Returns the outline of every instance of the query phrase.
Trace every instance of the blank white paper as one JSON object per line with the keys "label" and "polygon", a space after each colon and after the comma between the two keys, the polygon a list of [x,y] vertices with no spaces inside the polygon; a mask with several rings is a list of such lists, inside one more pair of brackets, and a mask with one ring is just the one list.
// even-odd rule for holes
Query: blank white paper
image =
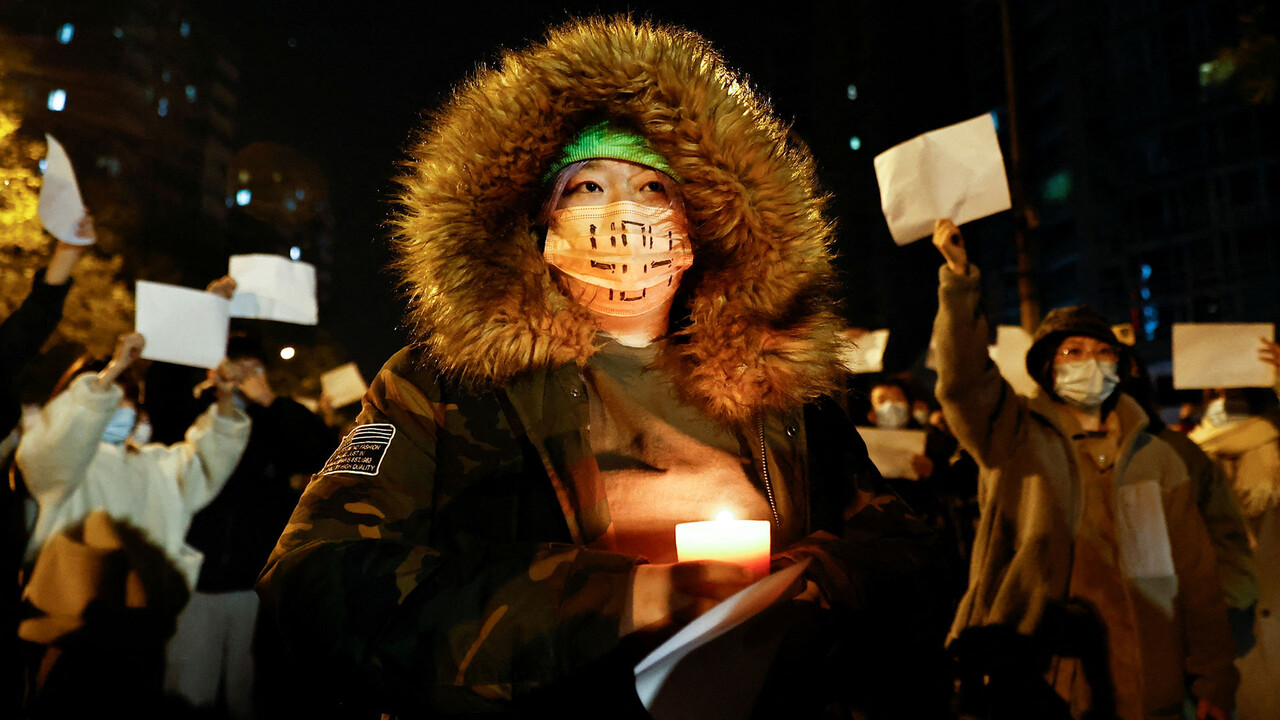
{"label": "blank white paper", "polygon": [[868,456],[884,478],[901,478],[913,480],[919,479],[912,463],[913,458],[925,453],[926,431],[911,429],[886,429],[868,426],[858,426],[857,429],[867,446]]}
{"label": "blank white paper", "polygon": [[1275,340],[1275,326],[1271,323],[1175,323],[1172,327],[1172,351],[1173,383],[1174,389],[1274,387],[1275,380],[1274,369],[1259,358],[1260,338]]}
{"label": "blank white paper", "polygon": [[332,408],[339,408],[361,400],[367,389],[367,385],[355,363],[348,363],[321,374],[321,381],[322,392],[328,399]]}
{"label": "blank white paper", "polygon": [[238,283],[231,302],[231,317],[268,320],[314,326],[318,321],[315,269],[313,265],[281,256],[266,254],[231,255],[228,274]]}
{"label": "blank white paper", "polygon": [[215,368],[225,356],[229,329],[229,302],[224,298],[204,291],[173,285],[137,280],[136,291],[135,329],[145,337],[146,341],[141,357],[151,360],[205,368]]}
{"label": "blank white paper", "polygon": [[868,332],[851,341],[841,349],[840,358],[843,365],[851,374],[874,373],[881,372],[883,368],[883,359],[889,338],[889,329],[881,329]]}
{"label": "blank white paper", "polygon": [[80,223],[87,215],[70,159],[62,145],[50,135],[46,134],[47,146],[46,164],[37,209],[39,218],[48,232],[59,240],[70,245],[85,246],[92,244],[94,240],[76,235]]}
{"label": "blank white paper", "polygon": [[880,191],[883,211],[895,244],[904,245],[932,235],[936,218],[949,218],[958,225],[1010,209],[1011,202],[1005,170],[993,119],[988,113],[965,121],[923,134],[895,146],[875,157],[874,164]]}
{"label": "blank white paper", "polygon": [[1036,392],[1039,386],[1026,371],[1026,355],[1032,344],[1032,336],[1020,326],[1011,326],[1003,325],[997,327],[996,344],[988,347],[989,355],[1006,381],[1011,385],[1016,393],[1031,398]]}

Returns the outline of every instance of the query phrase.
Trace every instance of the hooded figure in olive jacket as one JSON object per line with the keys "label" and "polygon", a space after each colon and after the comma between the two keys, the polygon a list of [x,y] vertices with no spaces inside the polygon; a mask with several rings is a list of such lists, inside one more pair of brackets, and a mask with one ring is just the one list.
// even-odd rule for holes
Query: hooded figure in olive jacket
{"label": "hooded figure in olive jacket", "polygon": [[[589,711],[611,717],[636,704],[625,640],[676,627],[751,581],[735,565],[675,562],[674,523],[709,519],[726,504],[741,517],[771,522],[774,567],[809,559],[800,600],[852,618],[885,611],[908,614],[937,595],[925,590],[930,534],[883,486],[854,430],[830,397],[840,380],[838,319],[830,293],[835,278],[828,253],[833,233],[815,183],[813,162],[745,83],[697,35],[617,18],[570,24],[463,85],[419,137],[403,177],[395,243],[410,305],[414,343],[391,359],[369,388],[359,424],[309,486],[260,579],[259,592],[298,657],[381,712],[501,712],[586,673],[581,692],[607,685],[597,670],[619,655],[624,691],[596,692],[612,704]],[[929,685],[920,654],[906,673],[907,654],[943,641],[928,622],[894,624],[881,614],[858,639],[870,686]],[[936,696],[918,689],[895,698],[881,717]]]}

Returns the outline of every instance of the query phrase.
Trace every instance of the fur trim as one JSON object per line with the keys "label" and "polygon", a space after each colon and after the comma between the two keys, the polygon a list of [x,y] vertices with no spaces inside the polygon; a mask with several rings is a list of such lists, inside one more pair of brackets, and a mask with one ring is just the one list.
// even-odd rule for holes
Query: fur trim
{"label": "fur trim", "polygon": [[673,319],[673,332],[660,354],[659,365],[681,379],[686,399],[724,421],[744,421],[759,411],[792,409],[837,387],[840,324],[832,296],[835,280],[829,253],[834,227],[823,215],[825,199],[818,194],[812,157],[788,140],[788,129],[702,38],[690,32],[619,18],[596,18],[552,29],[543,43],[522,52],[507,52],[497,69],[484,70],[458,90],[421,133],[404,168],[395,229],[396,265],[408,291],[413,340],[448,377],[475,387],[495,387],[522,373],[588,361],[595,348],[593,321],[555,286],[530,225],[544,194],[539,179],[564,146],[586,123],[603,118],[621,119],[642,132],[685,181],[681,185],[694,242],[694,268],[685,275],[687,317]]}

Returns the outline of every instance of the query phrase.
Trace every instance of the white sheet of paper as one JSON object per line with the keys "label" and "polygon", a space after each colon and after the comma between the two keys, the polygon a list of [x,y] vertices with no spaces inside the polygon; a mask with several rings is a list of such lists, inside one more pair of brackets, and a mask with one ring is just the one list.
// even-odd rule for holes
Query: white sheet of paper
{"label": "white sheet of paper", "polygon": [[1032,344],[1032,337],[1021,326],[997,326],[996,344],[988,347],[989,355],[1005,379],[1018,394],[1029,397],[1035,394],[1038,384],[1031,378],[1026,369],[1026,355]]}
{"label": "white sheet of paper", "polygon": [[87,214],[70,159],[62,145],[50,135],[46,134],[47,148],[46,164],[37,209],[39,218],[48,232],[60,241],[77,246],[88,246],[94,241],[76,234],[80,224]]}
{"label": "white sheet of paper", "polygon": [[231,317],[269,320],[314,326],[318,321],[315,269],[313,265],[281,256],[266,254],[231,255],[228,274],[238,283],[231,304]]}
{"label": "white sheet of paper", "polygon": [[1173,385],[1175,389],[1269,387],[1275,384],[1274,369],[1259,358],[1260,337],[1275,341],[1275,325],[1271,323],[1174,323],[1172,327],[1172,345]]}
{"label": "white sheet of paper", "polygon": [[229,301],[211,293],[190,288],[146,281],[136,281],[135,330],[145,336],[146,342],[141,357],[152,360],[196,367],[215,368],[225,356],[229,329]]}
{"label": "white sheet of paper", "polygon": [[1117,491],[1118,507],[1116,524],[1117,542],[1121,555],[1121,568],[1127,578],[1147,578],[1170,577],[1175,574],[1167,525],[1163,509],[1163,494],[1158,481],[1144,481],[1118,486]]}
{"label": "white sheet of paper", "polygon": [[965,121],[926,133],[892,147],[874,158],[883,211],[895,244],[904,245],[932,235],[936,218],[950,218],[958,225],[1010,209],[1011,202],[1003,160],[993,120],[988,113]]}
{"label": "white sheet of paper", "polygon": [[889,329],[880,329],[863,334],[842,349],[840,357],[842,363],[849,372],[854,374],[867,373],[875,373],[883,371],[883,359],[889,337]]}
{"label": "white sheet of paper", "polygon": [[716,638],[772,605],[803,572],[809,563],[807,559],[763,578],[723,601],[687,625],[639,662],[634,669],[636,689],[647,710],[668,676],[681,659],[697,648]]}
{"label": "white sheet of paper", "polygon": [[867,446],[870,459],[884,478],[901,478],[916,480],[918,476],[911,463],[912,458],[925,453],[926,431],[910,429],[885,429],[867,426],[858,426],[857,429]]}
{"label": "white sheet of paper", "polygon": [[322,392],[328,397],[331,407],[336,409],[361,400],[368,387],[355,363],[348,363],[321,374],[321,382]]}

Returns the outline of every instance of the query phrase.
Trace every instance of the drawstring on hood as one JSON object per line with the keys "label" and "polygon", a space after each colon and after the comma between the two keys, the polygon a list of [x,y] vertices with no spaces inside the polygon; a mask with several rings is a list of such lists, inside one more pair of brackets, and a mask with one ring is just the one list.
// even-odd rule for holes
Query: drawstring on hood
{"label": "drawstring on hood", "polygon": [[497,387],[522,374],[569,364],[585,365],[598,346],[592,319],[560,290],[547,268],[532,221],[547,191],[543,179],[571,141],[603,117],[636,129],[679,179],[697,265],[685,279],[687,304],[672,310],[672,335],[664,340],[656,364],[681,382],[684,399],[720,420],[747,423],[756,412],[790,410],[838,387],[839,322],[832,293],[835,283],[829,248],[835,233],[818,190],[813,159],[789,139],[787,127],[771,114],[768,103],[732,72],[702,38],[687,31],[619,18],[574,22],[550,31],[545,40],[525,51],[507,53],[497,68],[483,71],[459,89],[422,132],[403,168],[393,242],[399,258],[395,264],[407,293],[413,342],[446,377],[476,388]]}

